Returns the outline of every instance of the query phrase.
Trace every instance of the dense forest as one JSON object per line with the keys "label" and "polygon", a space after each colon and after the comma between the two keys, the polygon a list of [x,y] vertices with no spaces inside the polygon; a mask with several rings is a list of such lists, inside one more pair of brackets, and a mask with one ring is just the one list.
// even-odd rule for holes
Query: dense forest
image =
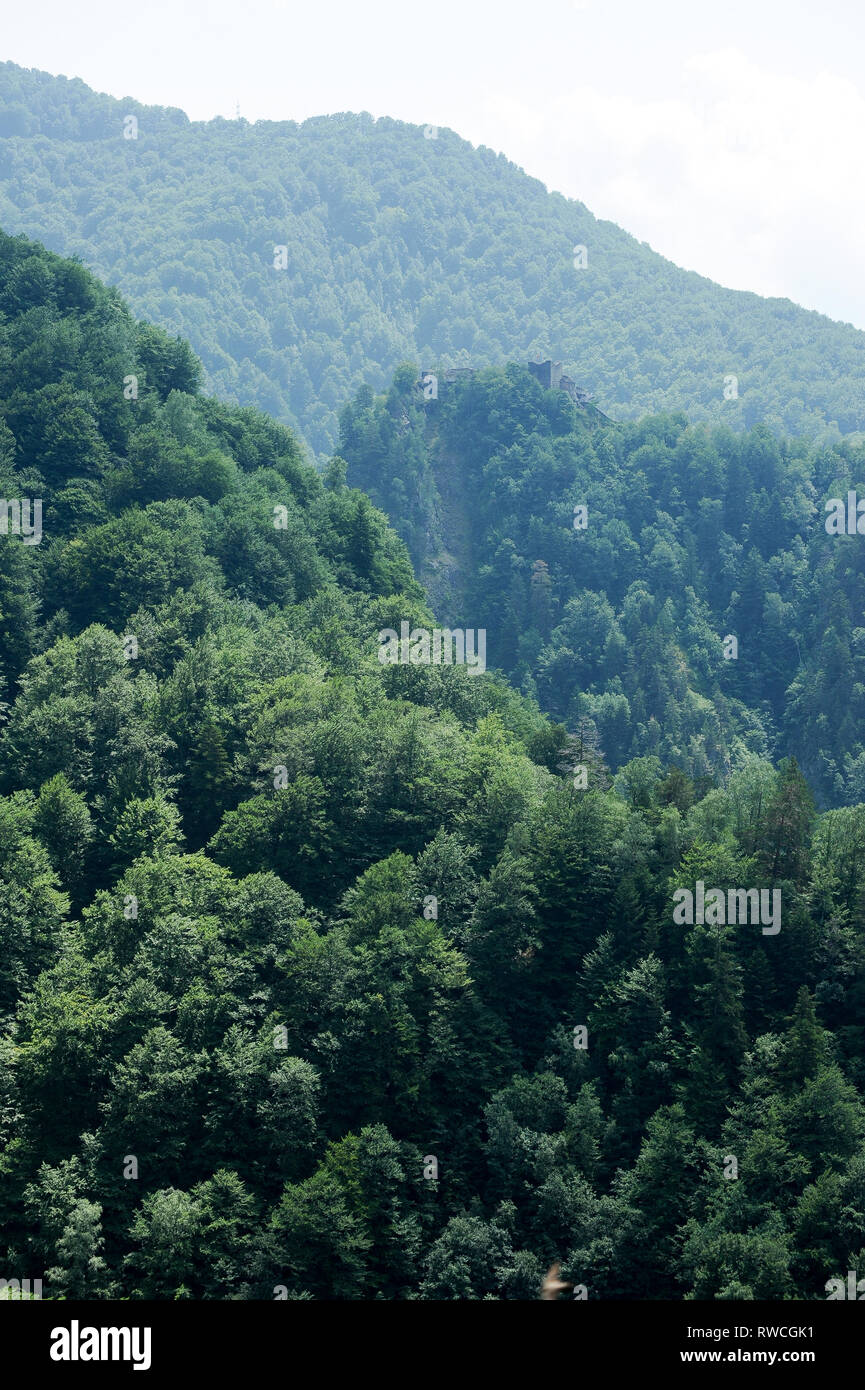
{"label": "dense forest", "polygon": [[77,256],[102,279],[121,288],[136,313],[187,339],[204,362],[207,385],[223,399],[259,407],[295,427],[319,456],[336,447],[338,410],[365,381],[382,391],[401,361],[483,366],[555,354],[611,417],[635,418],[646,411],[686,411],[691,419],[747,428],[762,421],[773,430],[830,439],[862,429],[865,418],[865,334],[784,300],[731,291],[677,267],[611,223],[595,219],[585,206],[552,192],[490,148],[474,148],[453,132],[360,114],[339,114],[302,122],[189,121],[183,112],[95,94],[83,82],[0,63],[0,227],[37,238],[58,253]]}
{"label": "dense forest", "polygon": [[695,425],[677,413],[606,427],[559,390],[546,391],[525,366],[513,364],[442,384],[436,400],[424,398],[415,368],[402,366],[385,396],[364,387],[341,414],[340,454],[348,465],[348,480],[366,490],[404,538],[441,619],[487,630],[490,662],[600,751],[614,772],[634,757],[657,757],[695,779],[725,778],[747,753],[771,759],[795,755],[822,807],[865,802],[865,563],[860,535],[827,533],[832,498],[846,506],[850,490],[865,499],[865,449],[852,439],[823,445],[773,435],[763,424],[738,434],[724,426]]}
{"label": "dense forest", "polygon": [[[846,452],[690,431],[679,418],[585,430],[562,397],[534,393],[520,367],[490,374],[475,388],[507,410],[504,380],[521,420],[498,425],[520,450],[513,488],[534,491],[537,544],[516,552],[508,511],[494,500],[503,437],[479,410],[466,467],[493,470],[489,506],[501,517],[496,547],[479,499],[479,546],[516,556],[501,622],[519,617],[521,559],[545,554],[550,587],[530,600],[538,636],[500,661],[536,676],[538,693],[551,708],[588,693],[585,739],[494,673],[378,660],[379,631],[434,620],[406,547],[365,494],[347,485],[345,458],[318,473],[275,421],[207,396],[190,347],[134,318],[116,290],[22,237],[0,236],[0,482],[39,528],[0,534],[0,1221],[5,1269],[45,1280],[46,1298],[537,1299],[551,1265],[578,1298],[825,1299],[826,1281],[865,1264],[865,805],[819,810],[795,757],[772,762],[764,741],[776,712],[757,708],[743,626],[739,674],[694,659],[726,597],[711,590],[756,576],[741,604],[797,604],[807,670],[835,693],[858,573],[850,544],[813,550],[803,528],[812,488],[856,469]],[[633,738],[654,718],[657,751],[612,747],[597,703],[612,695],[615,665],[631,705],[626,650],[659,641],[652,668],[677,682],[666,705],[715,704],[731,763],[665,756],[690,725],[632,711]],[[675,919],[673,903],[698,882],[781,894],[781,928]],[[406,410],[406,440],[430,448],[401,377],[387,400],[364,399],[344,416],[345,448]],[[619,534],[599,488],[588,492],[590,526],[575,542],[568,530],[595,464],[622,512]],[[571,545],[584,543],[588,651],[576,645]],[[699,582],[681,536],[704,496],[707,579]],[[441,399],[443,439],[475,397]],[[815,579],[835,637],[822,656]],[[785,647],[764,658],[786,680]]]}

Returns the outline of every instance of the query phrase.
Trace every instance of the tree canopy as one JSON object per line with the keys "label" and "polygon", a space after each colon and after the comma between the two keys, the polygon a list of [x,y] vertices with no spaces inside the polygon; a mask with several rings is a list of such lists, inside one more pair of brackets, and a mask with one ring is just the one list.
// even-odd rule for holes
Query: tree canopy
{"label": "tree canopy", "polygon": [[[677,480],[703,462],[707,503],[753,516],[740,458],[806,484],[807,458],[761,435],[715,445],[665,418],[584,439],[575,420],[525,436],[533,464],[523,482],[543,510],[550,492],[533,463],[556,467],[558,439],[605,458],[620,497],[630,477],[640,546],[627,525],[583,558],[596,589],[570,593],[567,563],[532,548],[525,597],[552,667],[561,623],[581,634],[570,681],[536,680],[545,703],[592,693],[585,723],[550,721],[530,688],[517,692],[499,673],[377,660],[379,630],[435,621],[402,540],[337,461],[322,478],[286,425],[202,394],[197,359],[185,343],[133,317],[117,291],[21,237],[0,236],[0,480],[5,495],[43,501],[41,538],[0,535],[0,880],[0,1217],[4,1268],[44,1278],[44,1297],[158,1299],[536,1299],[547,1268],[600,1298],[824,1298],[826,1280],[855,1266],[864,1246],[865,807],[859,800],[819,811],[797,759],[770,760],[762,722],[745,738],[748,671],[715,740],[730,760],[709,758],[708,725],[676,714],[697,698],[675,653],[680,630],[707,634],[710,596],[697,585],[680,608]],[[844,540],[822,563],[821,604],[836,637],[810,643],[811,676],[829,689],[856,673],[846,636],[858,563]],[[674,892],[695,885],[783,895],[782,929],[673,917]],[[793,511],[781,556],[757,533],[741,572],[741,603],[764,605],[798,555],[803,615],[818,598]],[[632,699],[628,666],[637,660],[649,694],[641,719],[658,737],[636,742],[630,713],[614,746],[599,702]],[[668,522],[661,526],[633,459],[642,446],[652,452]],[[666,643],[669,690],[654,690],[651,643]],[[491,428],[481,420],[464,456],[481,468]],[[569,514],[575,477],[564,459],[559,507]],[[696,752],[670,757],[685,728]],[[837,455],[825,455],[823,480],[836,477]],[[557,403],[535,398],[539,422]]]}

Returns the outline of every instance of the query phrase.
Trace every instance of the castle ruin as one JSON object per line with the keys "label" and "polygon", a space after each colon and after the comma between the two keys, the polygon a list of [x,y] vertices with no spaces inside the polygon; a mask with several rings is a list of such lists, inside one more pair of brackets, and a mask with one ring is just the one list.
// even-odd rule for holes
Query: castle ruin
{"label": "castle ruin", "polygon": [[[590,393],[576,384],[574,380],[563,372],[562,363],[547,359],[540,362],[526,362],[527,368],[546,390],[562,390],[581,410],[588,410],[604,419],[609,418],[592,403]],[[431,369],[422,369],[418,378],[418,388],[423,391],[427,399],[435,399],[441,388],[473,377],[479,369],[474,367],[446,368],[436,372]],[[431,394],[430,387],[431,382],[435,382],[435,394]]]}

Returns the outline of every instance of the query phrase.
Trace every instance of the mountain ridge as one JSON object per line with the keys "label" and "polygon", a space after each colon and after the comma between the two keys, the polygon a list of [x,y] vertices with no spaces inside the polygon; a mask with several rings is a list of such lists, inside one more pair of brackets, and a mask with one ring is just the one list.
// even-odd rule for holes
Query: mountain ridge
{"label": "mountain ridge", "polygon": [[[490,366],[520,358],[554,356],[614,419],[683,408],[691,418],[828,438],[859,432],[865,419],[865,332],[784,300],[723,288],[696,272],[682,270],[632,235],[544,185],[503,156],[440,127],[429,140],[420,126],[363,113],[312,117],[303,122],[190,121],[182,111],[93,93],[80,79],[62,79],[0,64],[0,226],[41,240],[56,253],[76,256],[127,296],[135,312],[188,339],[205,364],[208,388],[232,403],[254,404],[299,429],[314,452],[325,458],[336,444],[338,409],[365,380],[381,391],[401,361]],[[586,268],[575,267],[574,248],[587,247]],[[138,121],[134,138],[123,138],[128,116]],[[285,269],[273,265],[277,247],[285,248]]]}

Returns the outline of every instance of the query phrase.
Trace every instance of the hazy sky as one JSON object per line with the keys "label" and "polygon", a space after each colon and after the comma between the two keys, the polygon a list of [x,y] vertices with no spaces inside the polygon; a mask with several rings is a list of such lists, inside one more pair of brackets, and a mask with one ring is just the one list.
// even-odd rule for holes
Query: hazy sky
{"label": "hazy sky", "polygon": [[245,118],[299,119],[348,109],[452,128],[465,139],[500,150],[550,187],[581,200],[598,216],[613,220],[673,260],[731,287],[784,296],[865,329],[865,7],[860,0],[713,0],[438,0],[235,0],[79,0],[40,0],[40,4],[4,6],[0,58],[81,79],[99,91],[182,108],[194,119],[234,115],[237,103]]}

